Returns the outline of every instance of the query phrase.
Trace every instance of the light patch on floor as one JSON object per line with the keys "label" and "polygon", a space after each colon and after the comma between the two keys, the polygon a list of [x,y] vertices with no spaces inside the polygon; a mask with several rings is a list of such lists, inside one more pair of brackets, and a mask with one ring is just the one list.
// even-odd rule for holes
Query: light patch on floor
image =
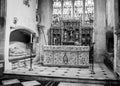
{"label": "light patch on floor", "polygon": [[8,74],[15,74],[26,75],[41,76],[60,77],[72,78],[76,78],[79,79],[77,78],[84,79],[101,79],[99,80],[108,79],[115,80],[115,77],[113,73],[103,64],[95,64],[94,66],[94,70],[95,74],[91,74],[91,70],[90,66],[89,68],[76,68],[60,67],[50,67],[38,65],[33,65],[33,71],[29,71],[30,68],[28,67],[24,68],[23,66],[23,68],[19,68],[11,70],[6,70],[5,73]]}

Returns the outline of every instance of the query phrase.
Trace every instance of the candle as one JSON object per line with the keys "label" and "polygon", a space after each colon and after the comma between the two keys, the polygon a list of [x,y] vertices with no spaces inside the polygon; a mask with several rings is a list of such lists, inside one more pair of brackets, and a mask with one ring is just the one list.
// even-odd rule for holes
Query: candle
{"label": "candle", "polygon": [[93,27],[93,31],[92,35],[93,33],[92,37],[92,41],[94,44],[95,40],[95,36],[94,25]]}
{"label": "candle", "polygon": [[30,43],[32,43],[32,35],[31,33],[31,38]]}

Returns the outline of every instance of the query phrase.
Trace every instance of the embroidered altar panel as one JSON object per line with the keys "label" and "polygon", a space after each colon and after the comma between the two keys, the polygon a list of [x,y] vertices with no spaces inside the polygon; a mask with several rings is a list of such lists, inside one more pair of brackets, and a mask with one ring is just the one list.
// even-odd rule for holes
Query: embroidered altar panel
{"label": "embroidered altar panel", "polygon": [[46,65],[62,66],[72,66],[83,67],[81,66],[88,67],[89,65],[89,46],[66,46],[62,45],[64,46],[49,45],[45,45],[43,49],[44,49],[44,59],[43,64]]}

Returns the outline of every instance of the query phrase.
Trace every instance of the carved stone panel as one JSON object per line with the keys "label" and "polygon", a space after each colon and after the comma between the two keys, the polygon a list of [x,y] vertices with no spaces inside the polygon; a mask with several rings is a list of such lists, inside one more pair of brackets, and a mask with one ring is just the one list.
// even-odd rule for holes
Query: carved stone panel
{"label": "carved stone panel", "polygon": [[89,53],[87,52],[79,52],[79,65],[88,65],[89,63]]}
{"label": "carved stone panel", "polygon": [[54,54],[54,64],[57,65],[63,65],[63,62],[64,52],[55,51]]}
{"label": "carved stone panel", "polygon": [[68,52],[67,55],[69,57],[68,60],[68,65],[76,65],[77,63],[77,57],[78,53],[77,55],[78,52]]}
{"label": "carved stone panel", "polygon": [[44,60],[43,64],[46,65],[50,65],[59,66],[57,65],[62,66],[79,66],[77,67],[82,66],[87,66],[85,67],[89,66],[89,47],[85,46],[78,46],[80,47],[76,46],[44,46]]}
{"label": "carved stone panel", "polygon": [[47,65],[51,64],[54,64],[53,52],[51,51],[45,51],[44,54],[44,64],[49,64]]}

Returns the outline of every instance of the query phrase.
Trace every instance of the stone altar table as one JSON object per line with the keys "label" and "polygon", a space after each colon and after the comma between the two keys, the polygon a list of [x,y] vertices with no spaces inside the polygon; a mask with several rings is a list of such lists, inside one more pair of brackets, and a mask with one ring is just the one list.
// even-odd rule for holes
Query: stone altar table
{"label": "stone altar table", "polygon": [[43,45],[44,54],[44,58],[43,65],[52,66],[64,66],[73,67],[71,66],[76,67],[89,67],[89,50],[90,50],[89,46],[73,46],[69,45],[71,46],[59,45],[45,45],[44,47]]}

